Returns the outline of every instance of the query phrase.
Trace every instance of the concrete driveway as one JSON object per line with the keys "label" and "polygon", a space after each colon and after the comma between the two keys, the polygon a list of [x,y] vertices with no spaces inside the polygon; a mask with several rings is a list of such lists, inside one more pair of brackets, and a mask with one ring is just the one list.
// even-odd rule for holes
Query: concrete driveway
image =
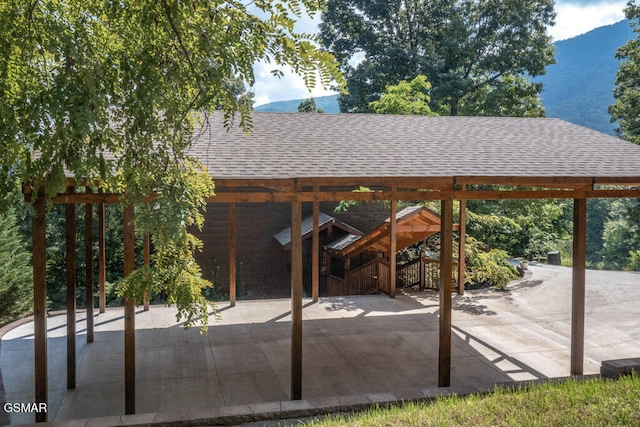
{"label": "concrete driveway", "polygon": [[[289,400],[290,368],[290,300],[240,301],[235,308],[220,304],[222,320],[213,321],[206,336],[196,330],[184,331],[175,321],[175,308],[157,307],[136,314],[137,381],[137,413],[156,413],[283,401]],[[433,292],[410,292],[391,299],[384,295],[324,298],[317,304],[304,300],[303,399],[317,403],[332,397],[391,393],[399,398],[415,396],[437,387],[438,329],[438,297]],[[507,291],[481,290],[469,291],[463,296],[454,296],[452,367],[452,386],[481,389],[498,382],[569,376],[571,269],[531,263],[532,277],[509,284]],[[95,318],[95,343],[85,344],[84,319],[78,319],[77,389],[66,390],[65,316],[49,317],[49,420],[59,421],[124,414],[123,355],[123,309],[111,309]],[[602,360],[640,356],[640,273],[586,271],[585,374],[598,373]],[[33,322],[29,322],[7,332],[0,342],[0,362],[5,402],[33,402]],[[34,414],[10,414],[11,424],[34,422]]]}

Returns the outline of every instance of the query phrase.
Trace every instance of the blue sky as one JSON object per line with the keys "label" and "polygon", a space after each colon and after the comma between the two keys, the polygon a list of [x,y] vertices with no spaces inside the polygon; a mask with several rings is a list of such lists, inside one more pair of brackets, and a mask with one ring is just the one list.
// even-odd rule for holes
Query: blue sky
{"label": "blue sky", "polygon": [[[625,18],[623,10],[628,0],[556,0],[556,25],[550,29],[550,33],[556,41],[573,37],[587,32],[598,27],[615,23]],[[256,106],[275,101],[307,98],[311,96],[318,97],[332,94],[332,92],[319,88],[309,91],[305,86],[302,79],[288,70],[282,70],[286,75],[279,79],[271,75],[273,64],[257,64],[254,68],[256,79],[256,83],[254,87]],[[317,16],[314,20],[308,18],[300,20],[297,25],[297,30],[312,33],[316,32],[321,17]]]}

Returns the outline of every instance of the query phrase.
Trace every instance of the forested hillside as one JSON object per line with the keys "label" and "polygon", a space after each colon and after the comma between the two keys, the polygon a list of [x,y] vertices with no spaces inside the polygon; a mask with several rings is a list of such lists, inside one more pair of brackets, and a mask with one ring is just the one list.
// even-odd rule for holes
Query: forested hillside
{"label": "forested hillside", "polygon": [[[297,112],[299,104],[305,100],[301,99],[296,100],[278,101],[255,107],[255,111],[262,112]],[[337,94],[315,98],[317,108],[324,110],[325,113],[339,113],[340,111],[339,105],[337,99]]]}
{"label": "forested hillside", "polygon": [[577,37],[555,43],[557,63],[547,67],[547,74],[538,79],[544,84],[542,99],[548,117],[557,117],[602,132],[613,134],[615,125],[610,123],[608,107],[613,101],[613,91],[616,74],[620,63],[615,57],[615,50],[632,38],[634,34],[627,19],[612,25],[601,27]]}
{"label": "forested hillside", "polygon": [[[605,133],[614,134],[615,125],[610,122],[608,107],[613,101],[614,82],[619,63],[615,56],[615,50],[634,36],[627,19],[615,24],[598,28],[587,33],[570,39],[556,42],[556,63],[547,67],[547,74],[536,79],[544,84],[542,102],[548,117],[557,117]],[[256,107],[255,111],[284,112],[296,112],[302,99],[274,102]],[[317,106],[328,113],[339,113],[337,95],[316,98]]]}

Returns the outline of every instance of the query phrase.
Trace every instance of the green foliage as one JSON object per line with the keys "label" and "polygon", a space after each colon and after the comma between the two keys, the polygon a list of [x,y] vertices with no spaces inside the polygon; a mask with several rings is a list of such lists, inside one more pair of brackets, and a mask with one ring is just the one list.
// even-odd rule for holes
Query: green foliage
{"label": "green foliage", "polygon": [[212,286],[204,290],[203,294],[208,301],[214,302],[228,300],[230,296],[226,293],[222,293],[220,285],[221,281],[220,276],[220,266],[217,260],[213,259],[208,262],[207,268]]}
{"label": "green foliage", "polygon": [[[47,213],[46,221],[47,291],[51,309],[56,310],[63,309],[66,304],[66,263],[65,230],[66,222],[64,205],[55,205]],[[105,207],[105,241],[106,263],[106,282],[111,283],[119,282],[123,277],[124,268],[123,233],[123,218],[121,206],[108,204]],[[85,306],[85,272],[86,267],[84,246],[85,214],[85,208],[76,208],[76,269],[77,303],[79,307]],[[31,213],[27,212],[20,220],[20,233],[28,251],[31,251],[30,239],[31,235]],[[97,209],[94,208],[93,217],[94,224],[93,253],[94,278],[97,277],[98,270],[97,245]],[[142,239],[136,239],[136,267],[142,266],[142,255],[143,243]]]}
{"label": "green foliage", "polygon": [[298,106],[298,112],[317,113],[324,113],[323,109],[317,107],[316,104],[315,98],[308,98],[308,99],[301,101],[299,105]]}
{"label": "green foliage", "polygon": [[523,76],[506,75],[496,80],[492,85],[486,85],[460,99],[459,104],[459,114],[464,115],[482,116],[533,117],[545,117],[545,109],[542,105],[539,96],[542,87],[541,83],[533,83]]}
{"label": "green foliage", "polygon": [[17,226],[15,213],[10,211],[0,214],[0,325],[13,321],[29,313],[32,308],[32,271],[30,265],[30,255],[25,249],[25,245]]}
{"label": "green foliage", "polygon": [[[363,202],[352,200],[342,200],[344,201],[340,201],[338,205],[334,208],[334,212],[338,213],[341,212],[345,212],[351,207],[359,204]],[[367,187],[361,186],[357,189],[352,191],[356,193],[361,192],[371,192],[375,191]]]}
{"label": "green foliage", "polygon": [[0,192],[5,195],[15,190],[17,183],[43,184],[43,194],[48,198],[66,190],[65,171],[95,187],[121,194],[123,203],[135,206],[137,234],[151,233],[156,251],[152,266],[135,273],[123,283],[122,294],[138,300],[145,288],[157,290],[160,285],[177,304],[180,315],[187,319],[187,326],[204,318],[208,309],[200,291],[209,284],[201,278],[192,254],[200,245],[186,230],[191,226],[201,227],[205,199],[213,195],[214,185],[203,166],[188,153],[200,127],[211,125],[208,112],[221,108],[225,126],[233,126],[239,111],[239,125],[248,131],[251,127],[250,104],[239,93],[236,81],[254,84],[253,66],[256,61],[269,61],[276,67],[291,66],[310,88],[318,83],[327,86],[333,78],[340,87],[344,83],[332,55],[319,49],[315,36],[297,33],[293,27],[303,8],[312,15],[325,7],[323,0],[253,1],[251,8],[239,2],[211,2],[202,0],[141,2],[132,0],[105,2],[100,0],[41,2],[20,0],[0,3],[0,139],[4,151],[0,163]]}
{"label": "green foliage", "polygon": [[369,106],[375,113],[382,114],[421,115],[433,116],[438,114],[431,111],[429,105],[430,99],[429,92],[432,86],[427,80],[426,76],[419,75],[410,82],[404,80],[395,85],[388,85],[379,100],[371,102]]}
{"label": "green foliage", "polygon": [[640,200],[636,199],[619,199],[612,202],[610,206],[609,217],[604,225],[603,238],[603,256],[602,267],[609,269],[617,269],[619,270],[632,268],[630,263],[634,262],[633,254],[640,249]]}
{"label": "green foliage", "polygon": [[627,245],[628,235],[627,231],[625,228],[625,222],[621,219],[614,219],[607,222],[605,225],[603,236],[604,244],[604,257],[606,260],[605,268],[609,266],[615,269],[621,269],[625,266],[629,252],[629,249]]}
{"label": "green foliage", "polygon": [[603,379],[599,377],[586,380],[571,378],[564,381],[550,381],[533,385],[524,385],[514,390],[497,387],[491,393],[470,395],[461,397],[454,395],[437,398],[433,401],[401,404],[382,408],[376,407],[363,412],[348,415],[340,414],[313,421],[307,424],[314,427],[345,426],[353,427],[368,426],[404,427],[409,426],[463,426],[484,427],[507,426],[637,426],[640,422],[640,414],[637,409],[638,395],[640,391],[640,380],[636,374],[614,380]]}
{"label": "green foliage", "polygon": [[467,233],[493,248],[498,248],[504,250],[513,256],[520,257],[532,258],[538,255],[546,255],[547,251],[556,250],[556,242],[571,235],[571,206],[567,201],[559,200],[501,200],[497,201],[469,201],[467,205],[468,209],[468,222]]}
{"label": "green foliage", "polygon": [[[604,257],[604,246],[603,235],[605,224],[610,218],[611,203],[611,199],[587,199],[587,220],[586,259],[587,265],[592,268],[597,267],[603,263]],[[567,246],[571,247],[571,241],[569,241]]]}
{"label": "green foliage", "polygon": [[[573,241],[572,237],[567,239],[561,239],[556,242],[556,247],[557,251],[559,251],[561,259],[561,265],[567,267],[571,267],[573,264]],[[588,268],[593,268],[594,266],[590,264],[586,264]]]}
{"label": "green foliage", "polygon": [[615,103],[608,108],[613,121],[618,121],[619,127],[615,130],[621,137],[635,143],[640,144],[640,100],[640,28],[637,23],[640,18],[640,6],[636,5],[635,1],[629,1],[625,10],[625,14],[637,36],[635,39],[630,40],[616,51],[616,58],[622,61],[616,77],[614,93]]}
{"label": "green foliage", "polygon": [[507,283],[518,278],[518,275],[514,267],[509,263],[509,256],[505,250],[493,249],[487,251],[483,244],[472,237],[468,237],[465,246],[465,252],[467,264],[467,270],[465,274],[465,282],[471,286],[484,285],[488,285],[494,288],[503,289]]}
{"label": "green foliage", "polygon": [[[348,95],[342,94],[339,99],[342,112],[371,112],[370,103],[377,100],[387,87],[423,74],[433,86],[431,92],[431,109],[441,114],[493,114],[500,111],[500,105],[514,107],[513,111],[503,114],[518,115],[533,101],[535,105],[532,112],[525,110],[527,114],[538,115],[541,110],[538,100],[530,97],[541,88],[525,82],[524,78],[543,74],[547,65],[553,62],[553,48],[546,28],[554,22],[555,13],[553,0],[501,1],[449,0],[427,1],[421,0],[409,2],[402,0],[368,1],[355,0],[330,0],[319,29],[322,38],[329,51],[339,60],[348,83]],[[484,106],[488,101],[496,104]]]}
{"label": "green foliage", "polygon": [[640,271],[640,250],[635,250],[637,251],[630,251],[629,254],[629,261],[627,266],[626,269],[632,271]]}

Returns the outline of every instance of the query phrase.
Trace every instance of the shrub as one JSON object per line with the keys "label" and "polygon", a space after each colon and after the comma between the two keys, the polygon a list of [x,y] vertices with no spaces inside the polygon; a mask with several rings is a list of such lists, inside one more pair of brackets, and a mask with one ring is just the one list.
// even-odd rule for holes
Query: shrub
{"label": "shrub", "polygon": [[640,250],[636,250],[638,251],[630,251],[629,254],[629,262],[626,269],[632,271],[640,271]]}
{"label": "shrub", "polygon": [[472,238],[468,238],[466,248],[467,268],[465,281],[470,287],[486,285],[499,289],[503,289],[507,283],[518,278],[517,270],[509,263],[509,256],[506,251],[495,249],[488,251],[484,250],[482,243]]}

